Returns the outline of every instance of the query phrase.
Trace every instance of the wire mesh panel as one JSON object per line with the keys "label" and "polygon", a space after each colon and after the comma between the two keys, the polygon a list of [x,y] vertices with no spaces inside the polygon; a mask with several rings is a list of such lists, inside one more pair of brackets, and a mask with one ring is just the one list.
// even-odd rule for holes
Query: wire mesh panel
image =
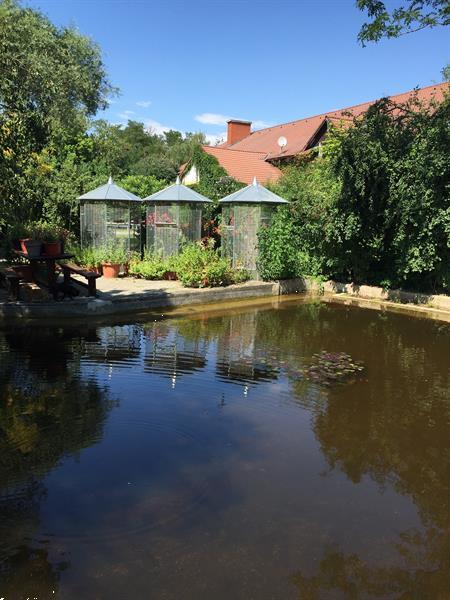
{"label": "wire mesh panel", "polygon": [[201,206],[190,204],[179,204],[179,219],[180,239],[180,243],[194,242],[201,239],[201,232],[202,210]]}
{"label": "wire mesh panel", "polygon": [[201,224],[202,210],[201,206],[197,206],[189,203],[159,203],[148,205],[146,219],[147,233],[146,238],[148,250],[165,257],[177,254],[184,243],[196,241],[201,238]]}
{"label": "wire mesh panel", "polygon": [[222,207],[221,224],[221,250],[222,256],[231,260],[234,267],[233,255],[234,249],[234,207],[231,205],[225,205]]}
{"label": "wire mesh panel", "polygon": [[258,277],[257,267],[258,249],[258,231],[260,227],[270,225],[274,211],[274,205],[269,205],[243,203],[241,204],[224,204],[222,208],[222,216],[221,239],[222,255],[231,259],[233,268],[248,270],[253,276]]}
{"label": "wire mesh panel", "polygon": [[251,272],[256,272],[257,268],[256,259],[257,261],[257,245],[258,241],[257,234],[260,224],[260,217],[261,209],[259,205],[242,204],[234,206],[234,233],[233,256],[233,266],[236,268],[241,268]]}
{"label": "wire mesh panel", "polygon": [[120,244],[124,249],[139,251],[141,246],[140,235],[141,227],[140,223],[141,217],[141,207],[137,204],[118,202],[103,202],[97,201],[82,203],[80,212],[81,232],[81,243],[83,247],[91,246],[97,247]]}
{"label": "wire mesh panel", "polygon": [[84,247],[93,246],[98,247],[106,244],[106,206],[104,203],[92,202],[86,202],[81,205],[80,214],[81,244]]}
{"label": "wire mesh panel", "polygon": [[271,224],[276,209],[276,205],[266,204],[265,205],[261,205],[260,227],[267,226]]}
{"label": "wire mesh panel", "polygon": [[139,252],[141,251],[141,233],[142,211],[142,206],[133,204],[130,207],[130,225],[129,248],[130,251]]}
{"label": "wire mesh panel", "polygon": [[130,210],[128,206],[123,206],[116,203],[114,204],[107,204],[106,208],[107,222],[106,226],[107,230],[107,245],[119,245],[124,248],[128,249],[130,233]]}

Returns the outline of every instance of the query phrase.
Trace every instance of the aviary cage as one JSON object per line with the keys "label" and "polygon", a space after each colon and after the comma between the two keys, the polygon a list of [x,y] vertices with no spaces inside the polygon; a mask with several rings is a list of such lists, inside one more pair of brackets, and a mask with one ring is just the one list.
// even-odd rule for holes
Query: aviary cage
{"label": "aviary cage", "polygon": [[183,185],[178,178],[176,183],[144,199],[146,210],[146,244],[147,250],[165,257],[178,254],[184,244],[200,240],[202,236],[202,213],[204,205],[213,201]]}
{"label": "aviary cage", "polygon": [[279,206],[288,202],[257,183],[256,177],[252,184],[218,201],[222,207],[221,241],[222,255],[230,259],[234,268],[247,270],[254,278],[258,276],[257,264],[258,254],[258,230],[265,225],[270,225],[275,209]]}
{"label": "aviary cage", "polygon": [[108,183],[97,188],[79,197],[80,205],[80,230],[82,247],[97,247],[113,246],[119,244],[128,251],[141,251],[141,236],[142,202],[140,198],[113,183],[110,177]]}

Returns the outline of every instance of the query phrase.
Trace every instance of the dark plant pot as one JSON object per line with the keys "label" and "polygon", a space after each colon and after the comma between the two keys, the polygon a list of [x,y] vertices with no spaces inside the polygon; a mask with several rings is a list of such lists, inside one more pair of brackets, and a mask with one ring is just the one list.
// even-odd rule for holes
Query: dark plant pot
{"label": "dark plant pot", "polygon": [[99,274],[99,275],[103,275],[103,265],[98,265],[94,267],[91,270]]}
{"label": "dark plant pot", "polygon": [[31,258],[38,258],[41,256],[42,246],[42,242],[37,240],[26,239],[24,243],[26,250],[27,255]]}
{"label": "dark plant pot", "polygon": [[175,281],[178,279],[177,274],[175,271],[166,271],[163,276],[164,280]]}
{"label": "dark plant pot", "polygon": [[23,264],[25,265],[18,265],[13,267],[14,272],[26,282],[33,282],[33,271],[31,265],[27,265]]}
{"label": "dark plant pot", "polygon": [[103,276],[106,278],[116,278],[119,276],[120,270],[120,264],[107,263],[103,263],[102,265],[103,269]]}
{"label": "dark plant pot", "polygon": [[60,240],[55,242],[44,242],[43,247],[43,253],[47,256],[57,256],[61,254],[61,244]]}

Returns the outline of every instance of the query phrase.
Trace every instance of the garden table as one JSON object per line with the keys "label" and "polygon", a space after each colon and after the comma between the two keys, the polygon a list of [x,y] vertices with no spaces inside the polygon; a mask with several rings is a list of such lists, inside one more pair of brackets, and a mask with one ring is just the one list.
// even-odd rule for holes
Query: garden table
{"label": "garden table", "polygon": [[18,256],[23,258],[29,261],[32,271],[34,280],[38,281],[38,267],[39,263],[44,263],[46,267],[46,271],[47,277],[44,283],[53,295],[54,300],[57,300],[58,293],[57,286],[57,280],[56,265],[57,261],[62,260],[71,259],[75,255],[68,253],[63,253],[52,256],[45,255],[43,254],[38,257],[31,257],[25,252],[18,250],[14,250],[14,253]]}

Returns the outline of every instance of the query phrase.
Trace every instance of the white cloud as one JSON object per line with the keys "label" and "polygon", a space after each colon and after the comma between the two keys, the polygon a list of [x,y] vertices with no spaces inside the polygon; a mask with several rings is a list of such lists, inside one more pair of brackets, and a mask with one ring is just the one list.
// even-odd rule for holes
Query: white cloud
{"label": "white cloud", "polygon": [[147,108],[150,106],[151,106],[152,102],[148,100],[143,100],[135,102],[137,103],[135,104],[140,107]]}
{"label": "white cloud", "polygon": [[174,130],[178,131],[177,128],[164,125],[157,121],[153,120],[146,120],[144,124],[147,129],[153,133],[160,135],[161,135],[170,130]]}
{"label": "white cloud", "polygon": [[225,141],[227,135],[225,130],[224,132],[217,134],[209,134],[205,133],[205,140],[208,144],[212,146],[216,145]]}
{"label": "white cloud", "polygon": [[[195,116],[195,120],[201,123],[211,125],[218,125],[225,126],[229,120],[235,118],[228,115],[224,115],[215,113],[204,113]],[[262,120],[254,120],[252,123],[252,129],[254,130],[266,128],[272,125]]]}
{"label": "white cloud", "polygon": [[118,114],[118,115],[121,119],[128,120],[130,117],[131,116],[135,114],[135,112],[131,110],[126,110],[124,111]]}
{"label": "white cloud", "polygon": [[195,120],[199,122],[204,124],[215,125],[224,125],[232,118],[229,116],[213,113],[203,113],[195,116]]}
{"label": "white cloud", "polygon": [[256,120],[252,122],[252,129],[254,129],[254,130],[267,128],[272,126],[274,124],[260,120]]}

